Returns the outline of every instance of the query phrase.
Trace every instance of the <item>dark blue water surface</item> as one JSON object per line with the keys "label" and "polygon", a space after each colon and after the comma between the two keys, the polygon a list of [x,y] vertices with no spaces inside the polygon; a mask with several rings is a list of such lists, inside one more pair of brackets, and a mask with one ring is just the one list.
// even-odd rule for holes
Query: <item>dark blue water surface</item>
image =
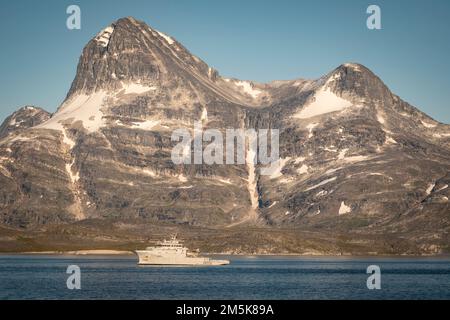
{"label": "dark blue water surface", "polygon": [[[450,259],[414,258],[370,258],[252,257],[225,257],[231,261],[229,266],[209,267],[166,267],[138,266],[136,257],[130,256],[47,256],[25,255],[2,255],[0,259],[0,299],[450,299]],[[368,290],[366,283],[368,275],[365,271],[369,265],[378,265],[381,269],[381,290]],[[81,290],[67,290],[66,281],[69,276],[66,272],[68,265],[78,265],[81,269]]]}

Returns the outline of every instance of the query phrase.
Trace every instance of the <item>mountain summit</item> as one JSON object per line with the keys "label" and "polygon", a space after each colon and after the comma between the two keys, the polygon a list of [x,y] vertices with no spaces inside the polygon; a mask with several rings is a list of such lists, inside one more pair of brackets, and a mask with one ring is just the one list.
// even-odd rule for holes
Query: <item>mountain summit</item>
{"label": "mountain summit", "polygon": [[166,81],[181,75],[179,69],[192,68],[192,72],[196,72],[207,77],[209,67],[199,59],[195,57],[180,44],[172,38],[130,17],[118,20],[103,30],[86,45],[79,62],[75,79],[72,84],[68,97],[77,92],[82,93],[89,93],[102,89],[116,90],[121,88],[124,83],[136,83],[147,84]]}
{"label": "mountain summit", "polygon": [[[142,230],[164,231],[180,231],[205,237],[209,252],[258,252],[377,253],[449,253],[450,127],[436,121],[393,94],[376,74],[359,63],[345,63],[317,80],[301,79],[264,83],[221,77],[217,71],[192,54],[173,38],[160,32],[129,16],[118,20],[96,35],[83,49],[75,78],[64,102],[52,116],[43,111],[21,110],[9,117],[0,128],[0,223],[6,228],[28,232],[45,229],[50,238],[65,229],[61,242],[77,230],[98,240],[99,234],[110,234],[116,243],[130,239],[139,243]],[[205,127],[225,132],[227,128],[258,129],[276,128],[280,130],[280,156],[278,169],[266,177],[251,163],[231,165],[175,165],[171,160],[173,130],[180,128],[192,129],[198,120]]]}

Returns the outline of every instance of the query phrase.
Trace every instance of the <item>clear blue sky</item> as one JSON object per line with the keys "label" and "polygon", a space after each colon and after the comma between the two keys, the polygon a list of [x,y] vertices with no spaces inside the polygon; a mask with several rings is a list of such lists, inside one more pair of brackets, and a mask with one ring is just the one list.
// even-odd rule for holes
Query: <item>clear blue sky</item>
{"label": "clear blue sky", "polygon": [[[383,79],[393,92],[441,122],[450,123],[450,0],[400,0],[390,1],[370,0],[291,0],[229,0],[225,1],[199,0],[158,1],[154,0],[90,0],[86,1],[46,0],[2,0],[0,15],[0,89],[0,121],[20,106],[34,104],[54,112],[64,98],[75,75],[76,66],[83,47],[96,33],[120,17],[131,16],[144,21],[151,26],[174,37],[190,50],[224,75],[263,82],[277,79],[316,78],[345,62],[359,62],[370,68]],[[380,5],[382,12],[382,30],[372,31],[366,28],[366,8],[371,4]],[[82,29],[71,31],[66,28],[66,7],[71,4],[80,5],[82,13]]]}

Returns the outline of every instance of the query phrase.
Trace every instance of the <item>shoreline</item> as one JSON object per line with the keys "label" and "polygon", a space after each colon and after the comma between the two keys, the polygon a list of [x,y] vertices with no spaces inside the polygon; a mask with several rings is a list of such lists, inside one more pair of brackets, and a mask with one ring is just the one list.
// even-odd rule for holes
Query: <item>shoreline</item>
{"label": "shoreline", "polygon": [[40,251],[18,252],[10,252],[6,253],[4,252],[0,252],[0,255],[10,254],[13,255],[134,255],[134,251],[120,250],[112,250],[96,249],[91,250],[84,250],[62,251]]}
{"label": "shoreline", "polygon": [[[322,258],[401,258],[433,258],[450,259],[450,254],[438,254],[434,255],[430,254],[400,254],[396,255],[382,254],[321,254],[308,252],[303,254],[299,253],[259,253],[255,254],[239,253],[203,253],[204,256],[224,256],[247,257],[299,257]],[[136,255],[134,251],[126,250],[92,249],[88,249],[86,250],[56,251],[38,251],[16,252],[0,252],[0,256],[9,255],[35,255],[37,256],[44,255],[65,256],[63,255],[82,256],[117,256],[121,255],[126,256]]]}

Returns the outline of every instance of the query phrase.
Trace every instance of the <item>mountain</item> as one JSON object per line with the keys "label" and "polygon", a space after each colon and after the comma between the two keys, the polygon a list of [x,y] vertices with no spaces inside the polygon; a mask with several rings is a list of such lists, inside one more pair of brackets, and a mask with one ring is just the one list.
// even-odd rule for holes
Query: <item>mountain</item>
{"label": "mountain", "polygon": [[[441,253],[449,251],[450,126],[436,121],[393,94],[375,74],[361,64],[345,63],[316,81],[301,79],[260,83],[223,77],[174,39],[129,16],[118,20],[92,38],[83,50],[75,78],[64,102],[50,118],[42,109],[38,114],[17,112],[7,119],[0,129],[0,223],[4,226],[0,231],[0,250],[15,250],[87,246],[92,245],[114,247],[145,242],[146,237],[180,231],[190,243],[210,252],[253,252],[342,253],[362,254],[373,253]],[[177,128],[193,129],[195,121],[200,121],[205,129],[216,129],[224,133],[227,128],[257,129],[276,128],[280,129],[280,158],[278,168],[269,175],[260,175],[260,166],[251,163],[228,165],[176,165],[171,161],[172,133]],[[14,119],[20,119],[25,124],[16,130]]]}
{"label": "mountain", "polygon": [[44,110],[38,107],[32,106],[24,106],[5,119],[3,123],[0,127],[0,139],[2,139],[13,133],[18,134],[16,133],[22,132],[27,129],[38,125],[46,121],[50,118],[51,114]]}

